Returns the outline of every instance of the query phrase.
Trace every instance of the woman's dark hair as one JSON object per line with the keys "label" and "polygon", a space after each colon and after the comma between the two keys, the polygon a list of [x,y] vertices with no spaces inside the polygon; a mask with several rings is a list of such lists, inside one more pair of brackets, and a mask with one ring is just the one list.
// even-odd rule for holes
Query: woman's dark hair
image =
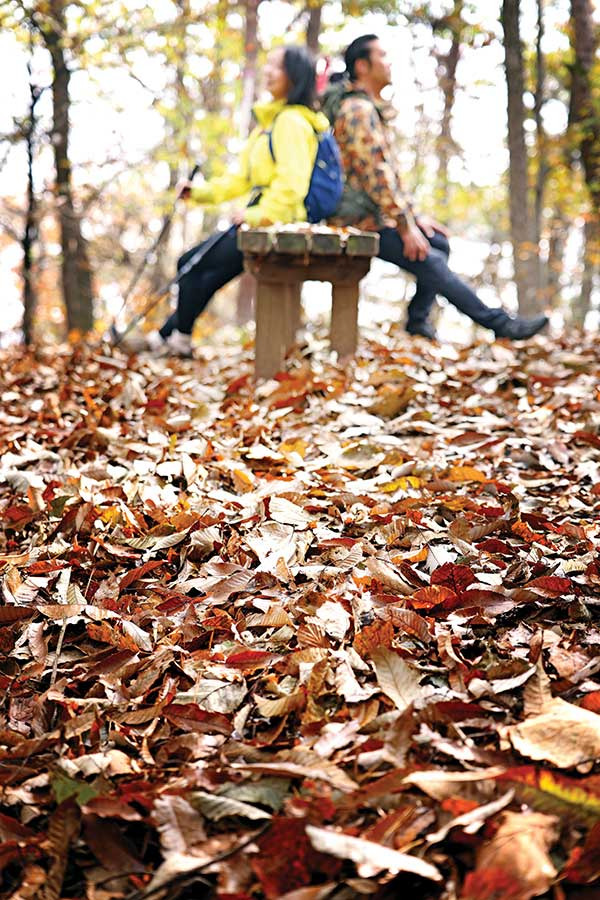
{"label": "woman's dark hair", "polygon": [[283,66],[291,84],[290,91],[287,98],[287,105],[303,105],[314,110],[316,94],[316,64],[312,55],[305,47],[293,45],[285,47],[283,59]]}
{"label": "woman's dark hair", "polygon": [[354,81],[356,78],[355,65],[358,60],[363,59],[370,60],[370,47],[373,42],[379,40],[378,36],[374,34],[366,34],[355,39],[347,48],[344,55],[344,61],[350,80]]}

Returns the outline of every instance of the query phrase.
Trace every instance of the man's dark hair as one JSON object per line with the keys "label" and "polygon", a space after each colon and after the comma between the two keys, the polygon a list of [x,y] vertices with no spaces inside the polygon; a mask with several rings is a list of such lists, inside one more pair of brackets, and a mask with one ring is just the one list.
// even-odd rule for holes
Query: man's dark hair
{"label": "man's dark hair", "polygon": [[347,73],[353,82],[356,78],[355,65],[358,60],[363,59],[370,60],[370,51],[372,42],[380,40],[376,34],[366,34],[359,37],[352,41],[345,51],[344,58]]}
{"label": "man's dark hair", "polygon": [[312,55],[305,47],[293,45],[285,48],[283,60],[283,65],[291,85],[287,100],[287,105],[303,105],[314,110],[316,93],[316,64]]}

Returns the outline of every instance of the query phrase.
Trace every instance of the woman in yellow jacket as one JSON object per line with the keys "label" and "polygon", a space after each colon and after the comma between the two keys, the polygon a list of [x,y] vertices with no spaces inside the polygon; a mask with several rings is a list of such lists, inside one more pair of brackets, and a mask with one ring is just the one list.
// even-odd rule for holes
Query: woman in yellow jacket
{"label": "woman in yellow jacket", "polygon": [[[198,187],[185,184],[180,194],[200,203],[213,204],[250,194],[250,205],[233,217],[234,224],[202,257],[201,261],[180,278],[177,308],[159,331],[148,335],[145,348],[156,352],[191,357],[191,335],[194,322],[217,290],[242,272],[244,259],[237,247],[237,229],[242,222],[255,226],[307,220],[304,200],[308,191],[317,152],[318,140],[316,134],[327,130],[330,124],[324,115],[314,110],[315,86],[315,62],[304,47],[290,46],[276,49],[269,54],[264,71],[265,85],[272,98],[270,102],[258,104],[253,108],[257,123],[241,155],[237,172],[213,179]],[[202,244],[185,253],[178,261],[179,272],[202,246]],[[205,243],[214,242],[215,235]]]}

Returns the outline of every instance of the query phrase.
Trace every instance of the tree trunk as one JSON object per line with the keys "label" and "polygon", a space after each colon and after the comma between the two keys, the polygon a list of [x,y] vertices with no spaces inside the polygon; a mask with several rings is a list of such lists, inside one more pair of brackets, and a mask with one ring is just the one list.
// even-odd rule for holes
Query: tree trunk
{"label": "tree trunk", "polygon": [[593,70],[597,66],[596,57],[598,46],[597,26],[594,21],[592,0],[571,0],[571,19],[575,59],[572,67],[571,98],[569,117],[569,123],[580,150],[586,183],[590,197],[592,220],[593,220],[590,251],[593,257],[597,257],[599,251],[598,238],[600,234],[600,103],[594,93],[593,84]]}
{"label": "tree trunk", "polygon": [[[186,177],[191,173],[182,168],[188,160],[189,118],[192,111],[188,92],[185,85],[185,76],[188,57],[187,26],[192,21],[189,0],[176,0],[178,11],[178,20],[182,26],[181,31],[176,32],[177,45],[176,62],[174,76],[173,89],[177,114],[170,119],[166,118],[169,134],[167,141],[173,146],[169,156],[169,180],[167,190],[167,208],[163,214],[161,228],[166,229],[152,266],[149,282],[152,293],[157,293],[168,280],[168,270],[171,264],[169,249],[172,232],[172,222],[174,215],[175,189],[180,178]],[[177,212],[178,216],[184,217],[182,228],[185,250],[185,226],[186,204],[180,201]],[[156,313],[161,312],[163,308],[162,303]]]}
{"label": "tree trunk", "polygon": [[519,21],[520,7],[519,0],[503,0],[502,11],[502,22],[504,33],[505,61],[508,101],[508,137],[510,164],[509,173],[510,207],[510,220],[515,274],[520,313],[530,315],[538,311],[537,292],[537,276],[538,258],[533,211],[529,200],[528,159],[524,130],[525,110],[523,99],[524,89],[524,70]]}
{"label": "tree trunk", "polygon": [[317,1],[315,5],[309,4],[309,16],[306,34],[306,44],[309,50],[317,57],[319,50],[321,23],[322,7]]}
{"label": "tree trunk", "polygon": [[542,48],[544,33],[544,0],[537,0],[536,66],[536,86],[534,102],[534,112],[536,128],[537,169],[535,191],[535,222],[536,238],[539,243],[541,236],[541,228],[545,185],[548,172],[548,164],[546,158],[546,137],[542,117],[542,110],[545,99],[545,83],[546,79],[545,60]]}
{"label": "tree trunk", "polygon": [[33,247],[37,237],[37,208],[33,178],[33,167],[37,121],[36,116],[36,106],[41,94],[40,89],[33,83],[30,66],[28,65],[30,98],[29,115],[25,134],[27,155],[27,201],[24,232],[22,237],[23,265],[23,338],[26,345],[30,345],[33,341],[34,320],[37,303],[36,289],[33,280]]}
{"label": "tree trunk", "polygon": [[597,256],[599,241],[597,225],[593,219],[588,218],[585,223],[583,234],[582,263],[582,274],[580,294],[574,299],[571,311],[572,324],[580,328],[584,327],[587,314],[590,310],[595,277],[598,270],[598,260]]}
{"label": "tree trunk", "polygon": [[242,78],[242,94],[240,106],[240,134],[243,139],[247,138],[250,132],[252,117],[252,108],[256,97],[257,63],[259,46],[258,41],[258,8],[260,0],[245,0],[244,63]]}
{"label": "tree trunk", "polygon": [[[245,58],[242,79],[242,96],[240,110],[240,134],[242,138],[247,138],[250,132],[252,117],[252,108],[256,94],[258,46],[258,7],[260,0],[245,0],[246,15],[245,20],[244,45]],[[253,276],[246,272],[241,275],[239,280],[236,301],[236,320],[239,325],[243,325],[250,320],[253,314],[256,284]]]}
{"label": "tree trunk", "polygon": [[437,185],[440,198],[446,204],[448,200],[448,169],[449,161],[456,148],[451,131],[451,124],[456,94],[456,73],[460,56],[462,35],[462,18],[463,0],[455,0],[453,11],[447,19],[451,30],[451,45],[447,54],[437,54],[438,70],[438,78],[444,101],[444,106],[441,123],[440,132],[437,139],[437,155],[439,163],[437,175]]}
{"label": "tree trunk", "polygon": [[[536,168],[534,207],[534,223],[535,245],[539,248],[542,237],[544,197],[549,168],[547,157],[547,138],[542,117],[542,111],[546,95],[546,70],[545,59],[542,47],[545,29],[544,24],[544,0],[537,0],[536,64],[536,84],[534,102],[534,115],[536,127]],[[538,252],[537,278],[538,298],[544,298],[548,284],[548,269]]]}
{"label": "tree trunk", "polygon": [[569,225],[567,218],[561,210],[557,209],[550,227],[546,285],[546,292],[549,305],[554,309],[561,309],[562,303],[562,278],[565,267],[565,257]]}
{"label": "tree trunk", "polygon": [[63,295],[66,309],[68,331],[75,330],[83,334],[93,328],[93,298],[91,269],[86,246],[81,231],[80,222],[74,207],[72,189],[72,171],[69,156],[70,125],[69,120],[69,91],[70,73],[65,56],[62,38],[66,31],[63,0],[53,0],[50,5],[51,18],[43,25],[42,34],[51,56],[53,73],[52,91],[53,101],[53,119],[52,136],[56,173],[56,194],[62,251],[61,270]]}

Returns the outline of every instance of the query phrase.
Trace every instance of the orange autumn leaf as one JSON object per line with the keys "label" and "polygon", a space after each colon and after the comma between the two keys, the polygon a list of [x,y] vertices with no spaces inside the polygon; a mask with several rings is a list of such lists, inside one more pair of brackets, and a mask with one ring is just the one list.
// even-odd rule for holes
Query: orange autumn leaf
{"label": "orange autumn leaf", "polygon": [[485,474],[476,468],[469,466],[454,466],[450,468],[449,480],[458,483],[467,482],[483,482],[487,480]]}

